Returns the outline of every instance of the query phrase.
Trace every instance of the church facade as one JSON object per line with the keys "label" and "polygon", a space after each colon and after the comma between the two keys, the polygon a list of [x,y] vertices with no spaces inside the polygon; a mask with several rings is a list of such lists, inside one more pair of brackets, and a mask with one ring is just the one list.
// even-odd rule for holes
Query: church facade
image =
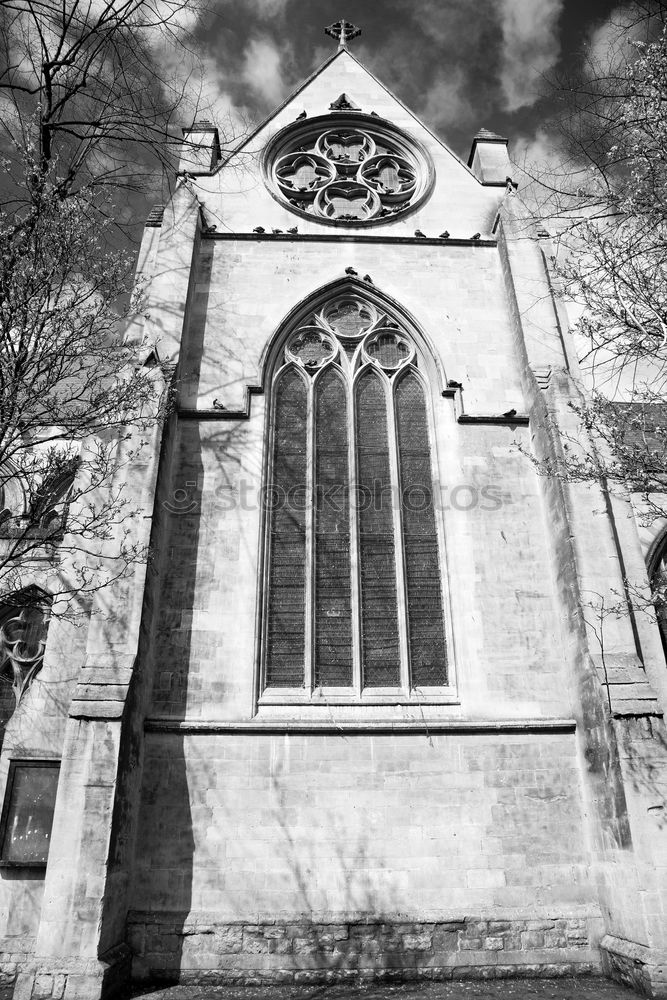
{"label": "church facade", "polygon": [[579,436],[576,409],[582,391],[574,345],[551,272],[548,234],[525,227],[504,139],[482,129],[464,164],[353,56],[344,35],[339,50],[223,164],[215,125],[200,121],[186,135],[178,185],[170,203],[147,222],[138,269],[151,294],[144,335],[175,368],[176,404],[164,427],[135,441],[133,461],[118,473],[143,515],[131,529],[153,554],[131,577],[97,595],[98,611],[84,630],[53,620],[40,668],[7,725],[0,763],[3,815],[0,878],[0,968],[20,999],[107,996],[130,982],[309,982],[342,978],[613,974],[653,996],[667,996],[667,744],[663,725],[667,672],[658,624],[645,613],[595,617],[635,580],[648,587],[647,564],[660,557],[661,535],[641,528],[627,496],[541,474],[538,465],[558,457],[564,435]]}

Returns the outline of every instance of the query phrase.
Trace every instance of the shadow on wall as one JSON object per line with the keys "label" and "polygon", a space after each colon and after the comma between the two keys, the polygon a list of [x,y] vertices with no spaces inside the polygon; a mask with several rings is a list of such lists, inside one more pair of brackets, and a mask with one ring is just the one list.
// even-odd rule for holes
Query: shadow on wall
{"label": "shadow on wall", "polygon": [[[372,871],[379,872],[367,834],[360,832],[352,845],[341,815],[334,809],[322,813],[320,827],[333,847],[339,881],[336,888],[336,911],[346,916],[323,918],[321,884],[318,886],[317,851],[312,848],[304,827],[295,821],[294,782],[284,783],[282,763],[275,762],[271,778],[267,775],[266,797],[272,801],[263,832],[274,835],[264,842],[269,856],[262,864],[271,873],[263,902],[285,893],[282,913],[279,902],[274,917],[256,912],[262,901],[228,917],[182,909],[192,876],[192,815],[189,809],[189,792],[182,765],[184,739],[172,735],[163,738],[163,747],[157,759],[164,770],[158,794],[165,797],[165,819],[157,833],[169,841],[167,851],[172,872],[166,877],[173,906],[178,901],[178,909],[158,909],[165,869],[148,876],[157,889],[152,912],[133,912],[130,916],[130,944],[136,954],[135,973],[142,980],[167,982],[272,982],[339,980],[359,976],[392,976],[403,980],[439,952],[457,951],[459,935],[479,933],[478,923],[466,928],[465,920],[436,924],[396,922],[396,909],[376,896]],[[252,846],[232,839],[244,818],[226,806],[216,808],[221,858],[216,867],[226,866],[219,909],[229,912],[231,898],[244,877],[252,881]],[[220,761],[209,762],[206,779],[207,796],[233,797],[233,789],[215,779]],[[198,876],[216,861],[216,849],[207,849],[206,830],[198,828]],[[150,854],[153,867],[161,863],[160,848]],[[232,891],[225,896],[224,881],[233,881]],[[252,737],[242,744],[251,756]],[[381,912],[394,910],[393,919],[383,918]],[[205,764],[203,756],[197,761],[197,768]]]}
{"label": "shadow on wall", "polygon": [[[525,918],[417,920],[420,886],[433,886],[442,874],[435,858],[425,852],[426,864],[411,869],[410,846],[390,825],[393,809],[400,810],[402,780],[389,789],[388,813],[374,812],[372,787],[361,811],[351,813],[345,784],[328,785],[326,761],[351,762],[349,772],[339,766],[336,772],[356,784],[364,758],[360,747],[319,746],[315,768],[306,767],[312,737],[235,736],[191,736],[186,760],[200,790],[189,814],[186,783],[179,786],[174,779],[182,753],[173,742],[185,742],[179,734],[163,734],[154,750],[158,783],[149,791],[154,803],[145,810],[146,830],[153,826],[144,882],[151,887],[150,908],[130,914],[130,940],[135,953],[135,975],[138,979],[196,984],[237,983],[325,982],[344,979],[482,978],[513,975],[562,975],[600,971],[591,938],[597,931],[585,916],[535,919],[526,883]],[[164,892],[180,866],[192,876],[192,859],[187,852],[195,836],[193,911],[175,911],[179,898]],[[439,755],[441,742],[424,737],[424,753]],[[388,773],[368,770],[368,780],[383,788]],[[170,836],[175,849],[162,851],[158,838]],[[441,770],[442,759],[432,760],[431,773]],[[171,829],[156,815],[173,817]],[[327,738],[356,741],[356,735]],[[389,852],[378,841],[391,842]],[[410,773],[412,786],[420,776]]]}
{"label": "shadow on wall", "polygon": [[[197,562],[202,519],[199,506],[174,507],[172,499],[182,479],[201,481],[203,468],[198,426],[194,421],[185,425],[187,435],[184,441],[182,425],[174,414],[164,433],[150,546],[151,552],[144,597],[138,659],[127,707],[128,728],[123,740],[110,848],[110,870],[117,876],[118,902],[109,895],[105,903],[106,918],[112,922],[120,917],[132,953],[141,953],[143,946],[126,922],[127,911],[134,905],[142,874],[141,861],[148,855],[149,874],[160,872],[150,890],[158,909],[169,910],[165,932],[173,953],[169,967],[180,967],[184,921],[190,909],[194,847],[193,828],[183,739],[176,734],[165,739],[158,757],[147,752],[146,741],[153,737],[144,731],[144,718],[159,714],[180,721],[186,717],[188,668],[192,652],[192,620],[197,600]],[[121,898],[126,900],[122,913],[118,913]],[[154,791],[146,794],[146,782]],[[123,892],[122,879],[128,878]]]}
{"label": "shadow on wall", "polygon": [[[221,705],[226,698],[225,681],[213,670],[221,640],[214,626],[224,598],[220,580],[228,584],[230,552],[234,547],[234,511],[230,511],[228,471],[238,469],[248,452],[249,421],[200,421],[175,419],[171,445],[163,455],[152,542],[153,560],[149,575],[143,618],[151,623],[142,635],[139,663],[149,688],[144,709],[131,713],[143,721],[144,716],[178,722],[200,715],[202,701]],[[132,826],[132,801],[138,816],[134,870],[130,882],[130,907],[150,905],[144,930],[129,914],[128,943],[136,956],[135,973],[170,982],[178,981],[183,955],[193,944],[191,912],[195,832],[207,831],[206,802],[192,802],[187,766],[199,776],[209,762],[196,760],[198,742],[176,733],[136,732],[132,735],[133,749],[126,753],[122,771],[129,775],[142,773],[142,787],[132,789],[132,776],[126,783],[127,791],[117,796],[112,851],[115,869],[132,868],[127,831]],[[216,774],[209,766],[204,788],[215,790]],[[255,559],[254,553],[241,550],[245,539],[240,534],[238,559]],[[202,948],[212,943],[211,934],[202,932]],[[224,822],[216,810],[216,822]]]}

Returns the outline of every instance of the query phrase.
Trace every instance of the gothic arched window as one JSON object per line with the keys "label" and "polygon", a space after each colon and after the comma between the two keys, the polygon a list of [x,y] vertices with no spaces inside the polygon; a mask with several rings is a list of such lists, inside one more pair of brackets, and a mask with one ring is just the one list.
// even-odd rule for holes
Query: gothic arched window
{"label": "gothic arched window", "polygon": [[649,563],[648,573],[655,604],[656,615],[659,627],[664,651],[667,658],[667,532],[665,532],[654,549],[654,553]]}
{"label": "gothic arched window", "polygon": [[[49,620],[51,600],[47,594],[35,587],[29,587],[5,600],[0,606],[0,677],[11,688],[16,707],[42,666]],[[8,698],[2,697],[3,705]]]}
{"label": "gothic arched window", "polygon": [[449,684],[441,548],[434,493],[429,400],[423,362],[407,330],[358,294],[345,294],[331,300],[321,311],[312,314],[291,333],[276,364],[271,389],[271,429],[266,497],[267,517],[263,651],[263,697],[280,696],[289,688],[307,698],[317,691],[352,699],[419,694],[427,687],[434,696]]}

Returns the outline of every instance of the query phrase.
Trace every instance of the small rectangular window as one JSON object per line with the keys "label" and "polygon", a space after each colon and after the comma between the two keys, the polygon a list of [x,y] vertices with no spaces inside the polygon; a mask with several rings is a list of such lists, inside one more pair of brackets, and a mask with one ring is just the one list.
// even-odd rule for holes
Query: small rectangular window
{"label": "small rectangular window", "polygon": [[59,772],[59,761],[11,761],[2,817],[0,859],[0,864],[7,866],[46,867],[49,848]]}

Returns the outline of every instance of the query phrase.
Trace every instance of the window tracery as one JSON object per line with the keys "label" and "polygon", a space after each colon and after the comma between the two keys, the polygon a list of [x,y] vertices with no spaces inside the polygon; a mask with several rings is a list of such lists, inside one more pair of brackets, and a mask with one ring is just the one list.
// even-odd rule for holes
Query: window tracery
{"label": "window tracery", "polygon": [[60,542],[65,531],[71,494],[80,459],[64,457],[54,462],[55,468],[40,475],[29,475],[8,462],[0,471],[0,538],[7,537],[37,538],[50,542]]}
{"label": "window tracery", "polygon": [[37,674],[42,669],[49,620],[50,604],[48,596],[33,588],[15,595],[11,602],[0,607],[0,674],[8,680],[11,684],[17,706]]}
{"label": "window tracery", "polygon": [[267,528],[263,649],[263,698],[282,700],[286,691],[306,700],[317,694],[337,695],[346,700],[418,695],[428,688],[434,697],[449,684],[441,550],[434,495],[429,408],[422,360],[408,331],[392,317],[358,294],[342,294],[306,318],[287,339],[272,381],[271,440],[266,492]]}
{"label": "window tracery", "polygon": [[267,153],[267,171],[269,183],[295,211],[333,223],[356,225],[376,221],[384,221],[413,206],[424,197],[430,186],[431,169],[427,154],[420,146],[397,129],[378,118],[359,114],[339,114],[291,126],[276,137]]}
{"label": "window tracery", "polygon": [[667,589],[667,531],[659,541],[649,565],[649,579],[654,600],[657,619],[664,651],[667,657],[667,601],[666,597]]}

